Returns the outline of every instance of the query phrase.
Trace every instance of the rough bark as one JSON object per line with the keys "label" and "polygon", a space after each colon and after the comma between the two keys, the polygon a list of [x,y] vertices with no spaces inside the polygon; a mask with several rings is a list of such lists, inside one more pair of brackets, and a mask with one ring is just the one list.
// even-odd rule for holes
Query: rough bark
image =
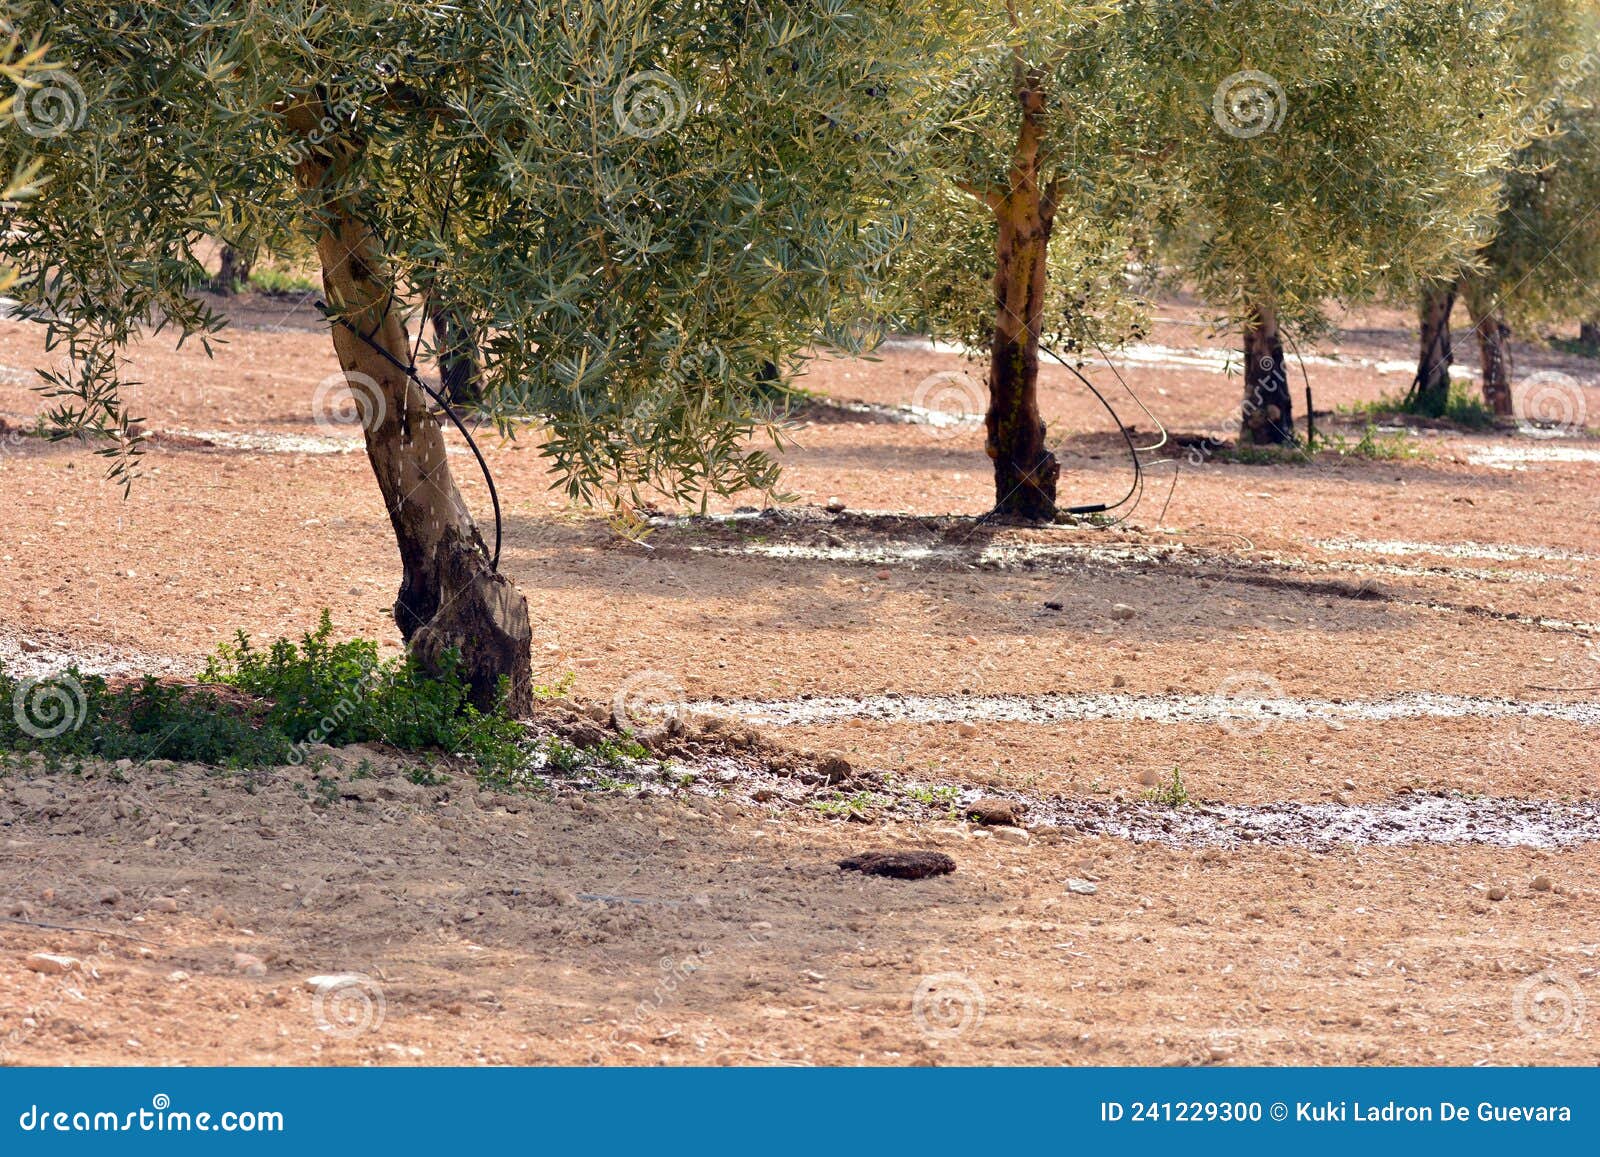
{"label": "rough bark", "polygon": [[1295,441],[1292,398],[1289,391],[1286,361],[1275,306],[1262,301],[1256,304],[1243,332],[1244,376],[1244,396],[1241,414],[1241,445],[1276,445],[1291,444]]}
{"label": "rough bark", "polygon": [[253,263],[250,257],[232,245],[224,244],[221,249],[219,260],[219,271],[212,283],[213,290],[219,294],[231,296],[239,291],[249,280]]}
{"label": "rough bark", "polygon": [[476,406],[482,402],[481,366],[476,338],[469,320],[445,307],[434,310],[431,320],[435,333],[442,393],[454,407]]}
{"label": "rough bark", "polygon": [[[412,654],[425,671],[441,674],[450,651],[459,653],[461,678],[470,685],[472,701],[481,709],[492,709],[504,680],[513,714],[531,711],[531,630],[526,601],[511,582],[491,569],[489,554],[452,477],[442,433],[423,393],[393,361],[409,365],[409,345],[404,322],[395,308],[382,250],[347,194],[335,192],[354,145],[338,139],[313,145],[296,169],[297,181],[320,225],[316,245],[328,304],[354,328],[332,326],[334,348],[353,390],[366,392],[363,424],[368,456],[389,513],[404,571],[393,614]],[[284,110],[289,127],[313,143],[323,110],[309,101]]]}
{"label": "rough bark", "polygon": [[1007,192],[985,195],[997,218],[995,291],[996,309],[989,378],[989,406],[986,418],[986,451],[995,464],[996,512],[1042,522],[1055,516],[1059,464],[1046,443],[1046,427],[1039,410],[1037,391],[1040,338],[1048,279],[1047,254],[1055,207],[1052,191],[1040,188],[1039,157],[1044,101],[1038,90],[1019,85],[1022,119]]}
{"label": "rough bark", "polygon": [[1513,368],[1510,344],[1511,329],[1495,305],[1478,296],[1469,295],[1468,304],[1473,320],[1473,329],[1479,343],[1483,393],[1485,404],[1498,417],[1510,417],[1514,414],[1511,384]]}
{"label": "rough bark", "polygon": [[1418,369],[1411,390],[1411,408],[1417,413],[1433,417],[1443,417],[1448,405],[1453,354],[1450,320],[1458,290],[1456,283],[1439,281],[1425,284],[1422,290],[1420,309],[1420,349]]}

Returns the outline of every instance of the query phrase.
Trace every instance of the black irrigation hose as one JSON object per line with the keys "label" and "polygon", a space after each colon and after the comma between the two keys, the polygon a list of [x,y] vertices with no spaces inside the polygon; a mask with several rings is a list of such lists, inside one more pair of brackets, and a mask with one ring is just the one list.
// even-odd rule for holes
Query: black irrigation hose
{"label": "black irrigation hose", "polygon": [[1134,480],[1128,493],[1121,500],[1111,504],[1100,503],[1065,508],[1065,513],[1074,514],[1104,513],[1118,508],[1130,501],[1143,485],[1143,468],[1135,445],[1128,429],[1103,395],[1090,381],[1048,344],[1041,342],[1041,347],[1072,373],[1100,402],[1116,423],[1127,444],[1134,472]]}
{"label": "black irrigation hose", "polygon": [[405,365],[342,317],[333,315],[324,301],[318,300],[313,304],[328,320],[341,325],[404,374],[430,397],[439,404],[466,440],[479,466],[488,488],[493,507],[495,523],[495,543],[490,568],[497,573],[501,551],[503,519],[498,493],[489,467],[475,440],[447,399],[418,376],[414,365]]}

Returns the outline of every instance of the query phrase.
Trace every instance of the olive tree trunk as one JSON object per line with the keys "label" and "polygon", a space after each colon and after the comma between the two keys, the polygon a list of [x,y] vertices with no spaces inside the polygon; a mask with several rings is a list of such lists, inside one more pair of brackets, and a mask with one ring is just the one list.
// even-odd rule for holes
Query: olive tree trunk
{"label": "olive tree trunk", "polygon": [[509,710],[520,715],[531,710],[531,629],[526,601],[509,580],[497,573],[452,476],[442,433],[423,393],[400,367],[411,364],[406,327],[394,304],[384,253],[350,199],[357,194],[339,189],[350,144],[339,140],[316,145],[321,108],[309,101],[286,109],[287,124],[310,144],[296,169],[297,181],[319,225],[316,247],[329,306],[352,327],[333,325],[334,348],[362,413],[367,453],[395,531],[404,573],[393,614],[412,655],[427,672],[441,674],[450,651],[459,654],[461,675],[479,709],[492,709],[503,685]]}
{"label": "olive tree trunk", "polygon": [[1479,345],[1484,402],[1497,417],[1510,417],[1514,413],[1511,384],[1513,368],[1510,341],[1511,331],[1497,307],[1477,296],[1469,295],[1468,304]]}
{"label": "olive tree trunk", "polygon": [[1041,188],[1039,174],[1041,127],[1044,105],[1041,93],[1023,85],[1019,94],[1023,114],[1007,192],[985,195],[997,218],[995,290],[996,308],[989,377],[989,405],[986,417],[986,451],[993,461],[997,512],[1036,521],[1048,521],[1055,517],[1059,464],[1046,443],[1046,428],[1038,406],[1039,349],[1048,279],[1047,257],[1054,212],[1053,192]]}
{"label": "olive tree trunk", "polygon": [[235,295],[249,281],[253,263],[250,256],[232,245],[224,244],[221,249],[219,260],[219,271],[212,283],[212,287],[215,292],[227,296]]}
{"label": "olive tree trunk", "polygon": [[1458,290],[1455,282],[1436,281],[1425,284],[1422,289],[1420,309],[1420,349],[1418,369],[1411,390],[1411,408],[1417,413],[1433,417],[1443,417],[1448,407],[1453,350],[1450,321]]}
{"label": "olive tree trunk", "polygon": [[1244,377],[1244,397],[1241,412],[1240,442],[1249,445],[1275,445],[1292,444],[1295,440],[1292,399],[1289,391],[1286,361],[1275,307],[1269,303],[1257,303],[1243,331]]}
{"label": "olive tree trunk", "polygon": [[456,311],[441,307],[434,311],[431,320],[435,333],[442,393],[454,406],[475,406],[482,402],[481,364],[476,338],[469,320]]}

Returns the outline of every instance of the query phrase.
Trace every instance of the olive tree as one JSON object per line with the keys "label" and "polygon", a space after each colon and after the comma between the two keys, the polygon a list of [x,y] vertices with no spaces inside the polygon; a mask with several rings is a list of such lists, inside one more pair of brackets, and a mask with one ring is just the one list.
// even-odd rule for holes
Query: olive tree
{"label": "olive tree", "polygon": [[6,134],[7,161],[32,147],[51,174],[47,195],[8,213],[0,259],[19,270],[21,307],[73,367],[46,377],[58,428],[105,436],[114,474],[131,477],[139,449],[119,394],[119,352],[153,326],[211,346],[225,323],[193,290],[207,279],[197,253],[225,205],[238,231],[274,253],[310,241],[320,267],[334,351],[362,410],[366,449],[396,537],[403,573],[393,614],[417,661],[435,671],[455,652],[480,706],[508,687],[513,710],[529,706],[531,632],[526,599],[499,570],[453,479],[438,411],[415,374],[409,328],[444,306],[451,330],[474,336],[479,392],[509,431],[525,421],[541,426],[541,451],[576,498],[660,488],[677,497],[774,485],[775,462],[746,440],[770,421],[758,397],[774,364],[790,370],[821,329],[859,313],[877,270],[902,237],[900,177],[918,151],[906,140],[928,80],[927,45],[904,36],[906,27],[937,27],[932,0],[607,0],[488,0],[468,7],[412,0],[111,2],[30,0],[17,8],[18,27],[47,39],[72,86],[72,112],[48,135]]}
{"label": "olive tree", "polygon": [[1316,1],[1221,0],[1206,4],[987,0],[967,6],[979,50],[942,98],[943,124],[926,142],[928,188],[910,252],[898,261],[896,283],[934,330],[989,349],[986,449],[993,460],[997,511],[1037,520],[1055,514],[1057,466],[1037,403],[1040,341],[1138,333],[1140,313],[1127,292],[1127,261],[1158,230],[1175,277],[1195,285],[1217,311],[1241,325],[1245,350],[1244,440],[1279,443],[1293,438],[1282,329],[1319,323],[1325,298],[1361,296],[1410,273],[1448,268],[1483,240],[1513,125],[1496,69],[1505,61],[1501,8],[1490,0]]}
{"label": "olive tree", "polygon": [[1545,107],[1549,119],[1546,133],[1521,152],[1506,182],[1495,235],[1477,264],[1462,275],[1462,291],[1479,345],[1483,392],[1486,404],[1499,416],[1513,415],[1511,332],[1541,322],[1591,315],[1600,304],[1600,212],[1600,29],[1600,22],[1590,10],[1581,39],[1558,60],[1559,75]]}
{"label": "olive tree", "polygon": [[1398,0],[1380,5],[1352,0],[1282,3],[1259,0],[1222,0],[1214,5],[1153,5],[1147,8],[1148,35],[1167,71],[1189,83],[1172,170],[1183,187],[1172,231],[1176,263],[1211,305],[1241,325],[1244,379],[1240,441],[1257,444],[1291,443],[1295,436],[1283,341],[1285,329],[1318,329],[1326,299],[1356,300],[1451,269],[1485,241],[1493,216],[1498,175],[1518,137],[1516,92],[1506,84],[1512,27],[1505,5],[1483,0]]}
{"label": "olive tree", "polygon": [[963,38],[976,45],[954,81],[934,95],[929,105],[938,124],[924,142],[925,183],[910,247],[896,260],[894,281],[902,306],[935,334],[989,350],[985,452],[994,461],[995,511],[1033,521],[1055,516],[1058,467],[1039,408],[1038,383],[1041,343],[1074,347],[1099,336],[1121,336],[1139,323],[1123,283],[1128,254],[1137,237],[1138,195],[1146,179],[1147,95],[1152,92],[1118,4],[1106,2],[981,0],[967,5]]}
{"label": "olive tree", "polygon": [[1512,327],[1591,314],[1600,302],[1593,293],[1600,276],[1600,217],[1593,211],[1600,202],[1600,15],[1589,0],[1527,0],[1515,7],[1511,41],[1526,141],[1501,177],[1498,211],[1488,244],[1467,264],[1421,286],[1419,366],[1407,404],[1417,412],[1438,416],[1446,410],[1453,355],[1450,320],[1458,296],[1467,304],[1480,350],[1484,401],[1497,416],[1513,413],[1509,338]]}

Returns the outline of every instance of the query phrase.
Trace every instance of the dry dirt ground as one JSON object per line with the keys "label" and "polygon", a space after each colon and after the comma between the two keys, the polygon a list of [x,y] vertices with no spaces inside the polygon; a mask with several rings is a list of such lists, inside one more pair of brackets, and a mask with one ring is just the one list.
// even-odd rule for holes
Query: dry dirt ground
{"label": "dry dirt ground", "polygon": [[[558,498],[529,438],[489,448],[506,509],[504,568],[530,597],[541,673],[574,672],[576,700],[678,699],[755,725],[765,745],[843,755],[850,777],[764,777],[758,758],[704,764],[693,787],[559,782],[540,796],[480,792],[471,777],[381,750],[339,750],[317,766],[238,775],[164,762],[51,774],[16,760],[0,776],[0,1052],[5,1063],[1159,1063],[1590,1064],[1600,1061],[1600,770],[1597,766],[1600,439],[1415,429],[1395,460],[1325,453],[1309,464],[1248,465],[1154,450],[1144,502],[1119,525],[1026,530],[978,522],[991,486],[977,425],[908,412],[976,407],[981,369],[922,343],[894,343],[877,360],[819,362],[803,384],[836,403],[809,408],[784,459],[796,508],[717,522],[661,518],[641,544]],[[134,410],[153,434],[143,476],[125,501],[91,448],[33,438],[38,337],[17,321],[0,321],[1,658],[10,670],[189,671],[238,628],[263,641],[308,629],[326,606],[340,631],[399,642],[388,616],[398,561],[357,434],[323,383],[336,366],[308,306],[255,299],[215,359],[153,343],[136,350]],[[1240,385],[1194,307],[1173,301],[1147,347],[1118,365],[1175,435],[1224,437]],[[1412,346],[1400,313],[1354,314],[1306,360],[1322,426],[1361,438],[1336,407],[1404,390]],[[1130,482],[1121,438],[1066,371],[1046,369],[1043,395],[1070,502],[1115,500]],[[840,872],[837,860],[870,849],[938,849],[956,860],[954,874],[909,882]],[[1600,422],[1600,363],[1529,346],[1518,369],[1554,381]],[[1020,830],[961,818],[979,792],[1021,805]],[[463,454],[454,458],[467,498],[486,513],[485,490]],[[39,951],[78,961],[59,976],[26,966]],[[1144,444],[1154,424],[1113,391]],[[321,993],[309,977],[351,974]]]}

